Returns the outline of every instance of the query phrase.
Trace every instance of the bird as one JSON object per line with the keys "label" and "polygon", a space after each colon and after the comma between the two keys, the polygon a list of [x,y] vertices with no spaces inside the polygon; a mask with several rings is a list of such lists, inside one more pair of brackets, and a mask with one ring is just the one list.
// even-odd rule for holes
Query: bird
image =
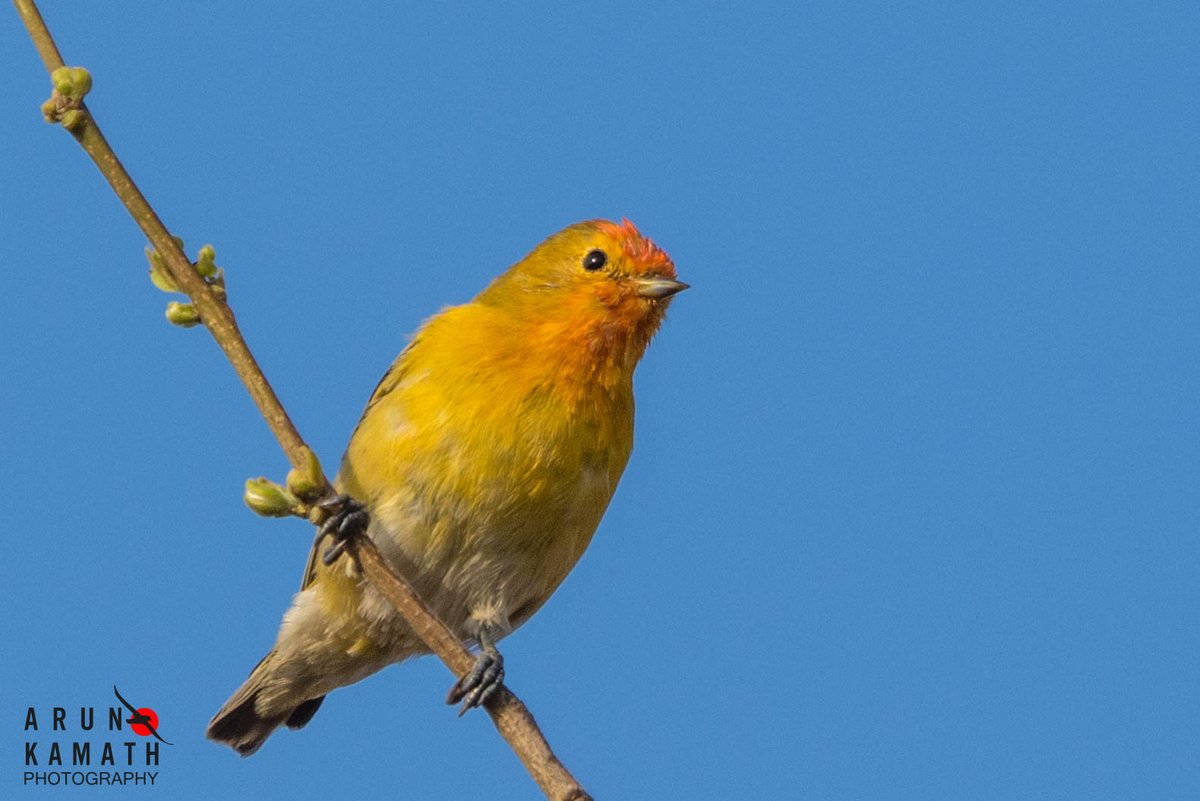
{"label": "bird", "polygon": [[[496,643],[527,621],[556,590],[586,550],[610,502],[632,450],[634,418],[633,374],[673,297],[689,286],[678,280],[672,259],[627,219],[582,221],[555,233],[495,279],[468,304],[446,307],[423,323],[375,388],[351,437],[333,485],[344,503],[338,513],[365,521],[366,534],[449,628],[478,651],[472,671],[452,688],[447,702],[464,704],[460,712],[481,704],[503,683],[504,665]],[[386,666],[430,652],[388,601],[355,570],[352,559],[319,559],[317,537],[300,588],[284,616],[274,645],[209,723],[207,736],[245,756],[253,754],[278,727],[301,728],[309,722],[329,692],[360,680]]]}

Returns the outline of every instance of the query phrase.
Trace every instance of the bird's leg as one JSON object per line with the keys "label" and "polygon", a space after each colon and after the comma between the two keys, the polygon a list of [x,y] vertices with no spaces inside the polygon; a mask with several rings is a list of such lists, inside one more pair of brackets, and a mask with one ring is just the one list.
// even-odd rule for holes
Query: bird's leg
{"label": "bird's leg", "polygon": [[458,713],[460,717],[470,708],[483,705],[503,684],[504,674],[503,657],[496,647],[493,640],[493,627],[486,623],[480,626],[478,637],[480,651],[471,670],[452,687],[447,697],[447,704],[451,705],[463,701]]}
{"label": "bird's leg", "polygon": [[334,541],[323,553],[322,560],[328,567],[344,552],[347,541],[350,537],[366,532],[370,517],[362,503],[344,494],[340,494],[316,504],[321,508],[330,511],[330,515],[321,526],[316,536],[318,543],[329,537]]}

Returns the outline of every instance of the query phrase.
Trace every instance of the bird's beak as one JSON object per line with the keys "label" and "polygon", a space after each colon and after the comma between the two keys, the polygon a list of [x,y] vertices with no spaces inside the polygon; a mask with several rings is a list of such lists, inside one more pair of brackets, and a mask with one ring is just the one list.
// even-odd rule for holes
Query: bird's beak
{"label": "bird's beak", "polygon": [[659,277],[635,278],[636,292],[639,296],[657,300],[667,299],[677,293],[689,288],[689,284]]}

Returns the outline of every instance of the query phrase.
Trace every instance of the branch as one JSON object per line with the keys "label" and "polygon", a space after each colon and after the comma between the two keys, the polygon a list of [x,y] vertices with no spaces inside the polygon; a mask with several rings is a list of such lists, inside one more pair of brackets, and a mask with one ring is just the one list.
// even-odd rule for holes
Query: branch
{"label": "branch", "polygon": [[[295,470],[311,474],[315,460],[250,352],[222,292],[203,277],[185,254],[135,184],[100,131],[82,99],[90,87],[90,76],[75,67],[64,72],[64,62],[33,0],[13,0],[40,57],[56,84],[54,96],[42,108],[49,121],[62,123],[91,158],[162,259],[173,283],[189,298],[200,320],[230,361]],[[416,594],[410,585],[387,563],[369,537],[354,537],[346,547],[368,580],[395,606],[413,630],[459,679],[464,676],[475,662],[467,648]],[[526,706],[504,686],[484,705],[494,724],[548,798],[558,801],[591,801],[587,793],[557,759]],[[327,496],[333,493],[329,482],[317,466],[315,495]],[[313,506],[309,516],[319,523],[322,513]]]}

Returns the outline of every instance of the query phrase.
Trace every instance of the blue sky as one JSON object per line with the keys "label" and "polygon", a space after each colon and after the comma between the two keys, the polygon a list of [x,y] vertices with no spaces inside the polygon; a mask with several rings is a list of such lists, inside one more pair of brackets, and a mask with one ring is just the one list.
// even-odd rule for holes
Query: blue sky
{"label": "blue sky", "polygon": [[[559,4],[288,4],[44,4],[67,60],[94,71],[90,108],[144,191],[189,249],[213,242],[245,334],[303,434],[333,467],[373,385],[420,321],[443,305],[465,301],[548,234],[580,218],[628,216],[672,255],[692,290],[679,298],[639,371],[636,452],[592,548],[548,606],[504,645],[511,687],[530,705],[563,760],[597,798],[1192,799],[1200,792],[1200,594],[1199,316],[1198,10],[1195,4]],[[6,488],[0,789],[20,798],[25,708],[107,706],[111,687],[158,711],[166,738],[156,798],[239,797],[262,787],[279,798],[539,796],[483,715],[458,719],[440,702],[451,676],[431,659],[394,667],[332,696],[307,730],[278,735],[248,761],[202,739],[205,723],[270,644],[306,558],[306,525],[257,519],[240,502],[245,477],[286,473],[282,455],[208,336],[164,323],[164,297],[146,281],[141,236],[71,138],[39,121],[49,84],[11,9],[0,27],[0,261],[6,265],[0,331],[0,478]],[[81,798],[125,797],[129,791],[90,789]]]}

